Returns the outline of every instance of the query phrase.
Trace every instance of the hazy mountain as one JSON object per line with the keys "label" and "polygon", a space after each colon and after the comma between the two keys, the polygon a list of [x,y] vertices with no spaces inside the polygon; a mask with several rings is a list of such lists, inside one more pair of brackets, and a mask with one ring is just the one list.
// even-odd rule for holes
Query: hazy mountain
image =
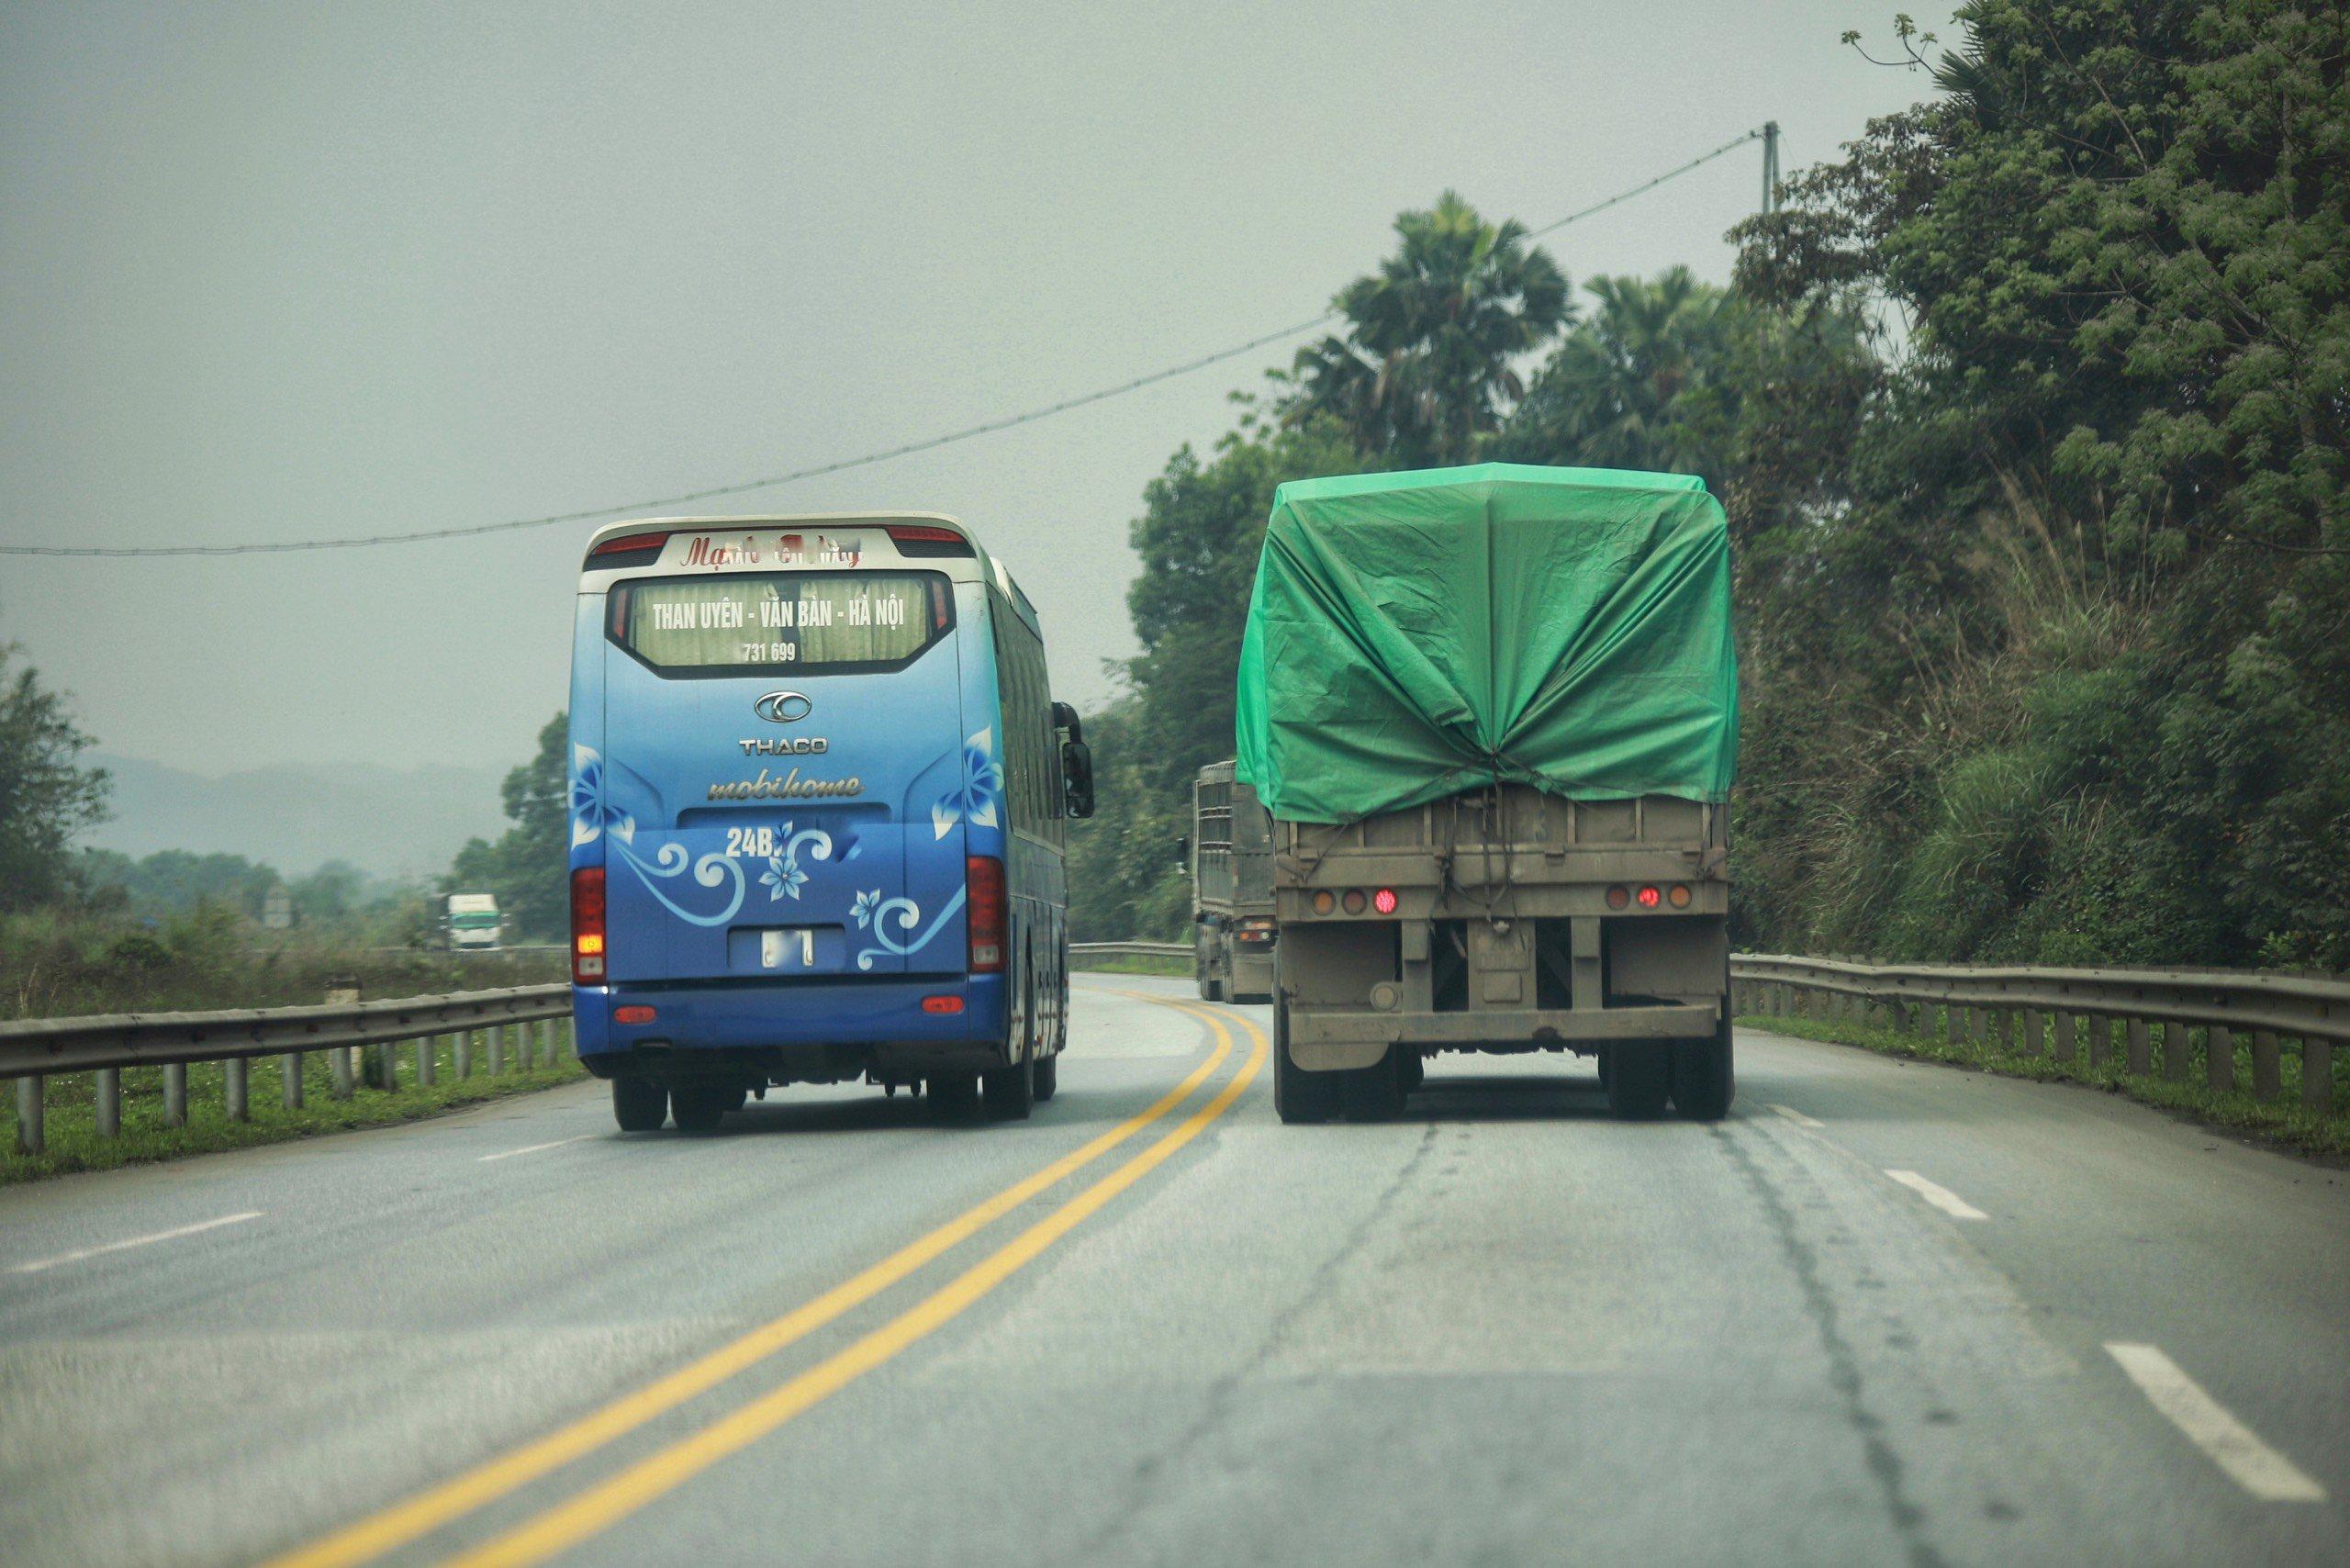
{"label": "hazy mountain", "polygon": [[140,759],[92,752],[87,757],[113,774],[112,818],[82,842],[137,857],[165,849],[237,853],[297,876],[332,857],[384,876],[442,871],[469,836],[496,837],[507,826],[498,792],[504,770],[438,766],[406,771],[366,763],[271,767],[218,777],[205,776]]}

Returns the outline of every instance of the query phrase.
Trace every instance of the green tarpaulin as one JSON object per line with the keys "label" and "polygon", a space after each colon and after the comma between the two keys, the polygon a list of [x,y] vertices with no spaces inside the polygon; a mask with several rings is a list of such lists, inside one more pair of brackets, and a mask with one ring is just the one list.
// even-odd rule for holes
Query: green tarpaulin
{"label": "green tarpaulin", "polygon": [[1277,490],[1254,586],[1238,673],[1237,751],[1239,772],[1278,818],[1339,823],[1496,782],[1525,782],[1562,796],[1599,800],[1652,793],[1720,801],[1731,784],[1736,738],[1736,668],[1730,625],[1730,575],[1723,510],[1693,476],[1496,465],[1289,482]]}

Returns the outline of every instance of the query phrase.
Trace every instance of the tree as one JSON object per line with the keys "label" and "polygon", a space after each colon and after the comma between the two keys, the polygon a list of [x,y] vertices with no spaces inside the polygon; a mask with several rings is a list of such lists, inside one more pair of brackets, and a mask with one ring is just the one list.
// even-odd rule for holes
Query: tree
{"label": "tree", "polygon": [[505,812],[514,824],[494,843],[476,836],[461,848],[444,882],[444,891],[488,891],[494,893],[512,932],[544,940],[561,940],[568,924],[568,734],[566,714],[559,711],[541,729],[533,759],[511,770],[501,784]]}
{"label": "tree", "polygon": [[73,723],[63,697],[42,687],[37,671],[28,665],[10,671],[23,652],[17,644],[0,644],[0,912],[21,911],[51,903],[70,889],[70,846],[75,835],[106,819],[109,781],[104,769],[82,767],[77,758],[94,742]]}
{"label": "tree", "polygon": [[1335,420],[1357,447],[1404,468],[1472,461],[1479,440],[1492,432],[1524,389],[1515,364],[1554,334],[1572,316],[1566,278],[1545,251],[1527,243],[1525,228],[1514,220],[1490,225],[1456,194],[1447,190],[1430,210],[1404,212],[1395,222],[1399,249],[1374,272],[1349,284],[1334,300],[1348,327],[1298,353],[1286,409],[1293,420],[1322,414]]}
{"label": "tree", "polygon": [[1695,421],[1699,398],[1718,374],[1731,344],[1734,311],[1724,290],[1697,282],[1684,266],[1671,267],[1652,281],[1626,276],[1595,278],[1584,285],[1598,307],[1572,328],[1536,380],[1496,449],[1514,461],[1701,474],[1719,481],[1722,454],[1707,447],[1706,428]]}

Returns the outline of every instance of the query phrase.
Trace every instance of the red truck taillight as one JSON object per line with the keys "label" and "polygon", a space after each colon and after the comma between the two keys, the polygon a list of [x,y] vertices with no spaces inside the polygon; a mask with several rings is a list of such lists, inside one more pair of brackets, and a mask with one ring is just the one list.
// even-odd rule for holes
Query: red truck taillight
{"label": "red truck taillight", "polygon": [[967,926],[968,940],[968,971],[973,974],[1002,972],[1008,935],[1008,914],[1003,862],[991,857],[972,856],[967,860]]}
{"label": "red truck taillight", "polygon": [[599,985],[604,982],[606,969],[606,872],[600,866],[574,870],[571,883],[572,971],[575,984]]}

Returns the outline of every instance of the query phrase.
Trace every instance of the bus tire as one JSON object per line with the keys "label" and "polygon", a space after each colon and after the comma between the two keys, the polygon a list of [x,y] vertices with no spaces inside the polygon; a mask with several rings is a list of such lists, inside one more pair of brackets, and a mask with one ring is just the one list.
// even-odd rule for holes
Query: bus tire
{"label": "bus tire", "polygon": [[1606,1093],[1610,1113],[1617,1120],[1654,1121],[1664,1113],[1673,1084],[1673,1056],[1670,1047],[1655,1044],[1634,1048],[1611,1047]]}
{"label": "bus tire", "polygon": [[1035,1069],[1036,1060],[1033,1055],[1024,1055],[1021,1060],[1011,1067],[986,1071],[982,1076],[985,1106],[990,1118],[999,1120],[1025,1120],[1032,1114],[1036,1099]]}
{"label": "bus tire", "polygon": [[1274,1103],[1278,1118],[1285,1125],[1316,1124],[1328,1121],[1337,1111],[1337,1074],[1310,1073],[1294,1064],[1290,1054],[1288,1008],[1286,1002],[1277,997],[1274,1005]]}
{"label": "bus tire", "polygon": [[620,1130],[632,1133],[659,1131],[669,1114],[669,1097],[666,1086],[645,1078],[622,1075],[612,1078],[612,1092],[615,1119]]}
{"label": "bus tire", "polygon": [[670,1091],[671,1114],[679,1132],[706,1133],[717,1130],[726,1114],[739,1105],[744,1095],[741,1089],[720,1085],[696,1084],[677,1086]]}
{"label": "bus tire", "polygon": [[1057,1092],[1058,1064],[1058,1053],[1039,1058],[1035,1063],[1034,1070],[1035,1101],[1040,1103],[1051,1101]]}

